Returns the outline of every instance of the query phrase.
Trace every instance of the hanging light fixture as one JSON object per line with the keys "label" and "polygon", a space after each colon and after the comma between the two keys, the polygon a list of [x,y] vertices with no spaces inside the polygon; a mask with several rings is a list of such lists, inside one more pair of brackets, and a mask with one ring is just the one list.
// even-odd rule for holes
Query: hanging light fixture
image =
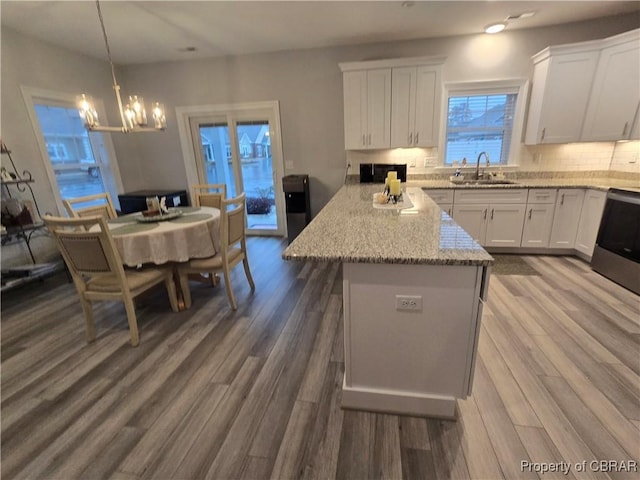
{"label": "hanging light fixture", "polygon": [[103,126],[99,124],[97,112],[95,106],[91,97],[83,94],[78,98],[78,108],[85,127],[90,131],[117,132],[128,133],[161,131],[166,128],[166,118],[163,105],[156,102],[152,104],[152,109],[153,127],[148,126],[147,120],[147,116],[142,97],[134,95],[129,97],[129,103],[123,107],[120,91],[120,87],[117,82],[115,74],[115,68],[111,57],[111,53],[100,7],[99,0],[96,0],[97,10],[107,52],[108,59],[110,64],[114,89],[121,119],[122,127],[116,127]]}

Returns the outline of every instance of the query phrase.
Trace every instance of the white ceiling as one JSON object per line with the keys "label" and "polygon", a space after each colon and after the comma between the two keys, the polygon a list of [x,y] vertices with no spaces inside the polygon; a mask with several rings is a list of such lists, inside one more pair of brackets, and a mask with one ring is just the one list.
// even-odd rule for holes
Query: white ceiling
{"label": "white ceiling", "polygon": [[[406,1],[124,1],[103,0],[100,3],[114,62],[121,65],[264,52],[480,33],[486,25],[525,12],[536,12],[534,17],[509,21],[508,30],[559,24],[631,12],[640,12],[640,2],[636,1]],[[0,5],[1,25],[69,49],[102,59],[107,59],[95,3],[87,0],[65,1],[43,1],[1,0]],[[185,47],[196,47],[196,52],[184,52]]]}

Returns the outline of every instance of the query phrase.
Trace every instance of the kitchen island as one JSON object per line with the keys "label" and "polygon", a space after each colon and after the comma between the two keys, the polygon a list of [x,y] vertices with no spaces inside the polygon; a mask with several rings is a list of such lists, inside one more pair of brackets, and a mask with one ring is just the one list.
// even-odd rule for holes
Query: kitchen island
{"label": "kitchen island", "polygon": [[382,185],[344,185],[319,214],[283,252],[282,257],[286,260],[342,262],[343,266],[343,298],[345,365],[342,400],[342,407],[402,414],[447,418],[455,418],[456,399],[468,396],[471,391],[483,302],[486,298],[492,257],[444,212],[419,188],[406,187],[404,196],[411,208],[374,208],[373,196]]}

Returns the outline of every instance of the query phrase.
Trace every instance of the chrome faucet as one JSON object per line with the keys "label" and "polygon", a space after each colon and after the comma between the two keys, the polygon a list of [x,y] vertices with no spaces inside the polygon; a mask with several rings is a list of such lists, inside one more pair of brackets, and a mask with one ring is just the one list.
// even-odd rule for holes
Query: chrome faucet
{"label": "chrome faucet", "polygon": [[476,168],[474,180],[478,180],[480,179],[479,172],[479,168],[480,160],[483,154],[486,158],[486,161],[488,165],[489,163],[489,155],[484,151],[478,155]]}

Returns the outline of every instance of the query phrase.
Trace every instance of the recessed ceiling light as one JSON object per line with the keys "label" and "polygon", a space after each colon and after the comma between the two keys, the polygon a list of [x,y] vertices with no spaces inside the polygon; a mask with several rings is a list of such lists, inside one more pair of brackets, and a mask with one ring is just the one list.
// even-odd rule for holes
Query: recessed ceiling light
{"label": "recessed ceiling light", "polygon": [[494,23],[496,24],[492,24],[485,27],[485,32],[491,34],[499,33],[500,32],[504,30],[506,26],[506,23]]}

